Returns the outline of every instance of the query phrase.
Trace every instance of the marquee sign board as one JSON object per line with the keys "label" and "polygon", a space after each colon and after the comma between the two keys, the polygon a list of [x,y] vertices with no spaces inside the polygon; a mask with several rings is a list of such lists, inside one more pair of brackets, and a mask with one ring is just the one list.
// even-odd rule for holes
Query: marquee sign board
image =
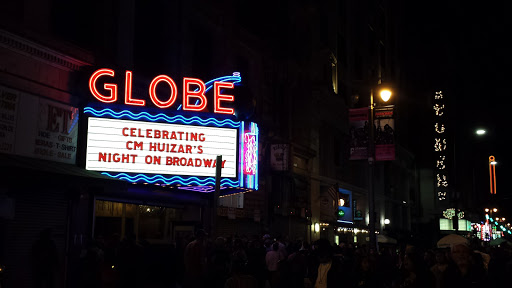
{"label": "marquee sign board", "polygon": [[148,122],[90,117],[88,127],[86,169],[91,170],[137,173],[163,174],[197,176],[215,176],[216,156],[222,154],[222,177],[236,177],[237,153],[237,129],[198,126]]}
{"label": "marquee sign board", "polygon": [[[179,189],[203,192],[212,192],[216,183],[215,174],[217,165],[222,165],[221,176],[221,188],[239,188],[238,192],[243,193],[248,189],[258,190],[258,161],[259,131],[257,123],[232,120],[234,115],[234,96],[225,93],[234,88],[234,84],[242,82],[240,73],[234,72],[232,76],[224,76],[205,82],[196,78],[184,77],[180,98],[176,82],[168,75],[159,75],[152,80],[148,90],[149,100],[143,95],[132,95],[133,72],[126,71],[122,84],[116,79],[114,69],[103,68],[94,72],[89,79],[89,91],[99,103],[83,108],[88,120],[86,163],[86,170],[100,171],[103,175],[136,183],[149,183],[163,185],[177,185]],[[153,113],[145,109],[149,101],[161,111],[171,109],[172,113]],[[170,87],[170,94],[166,94],[156,88],[161,85]],[[120,109],[116,102],[124,101],[124,107]],[[215,163],[218,155],[222,156],[222,163]],[[208,90],[213,96],[213,101],[209,100],[207,96]],[[215,117],[211,117],[212,111]]]}

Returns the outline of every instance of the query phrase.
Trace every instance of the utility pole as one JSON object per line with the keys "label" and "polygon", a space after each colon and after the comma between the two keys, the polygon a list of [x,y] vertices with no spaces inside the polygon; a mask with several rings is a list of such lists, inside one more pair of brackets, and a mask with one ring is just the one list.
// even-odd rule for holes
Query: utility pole
{"label": "utility pole", "polygon": [[217,215],[218,201],[220,193],[221,172],[222,166],[222,155],[218,155],[216,159],[216,163],[215,184],[215,190],[213,194],[213,198],[211,202],[212,203],[211,228],[210,234],[213,235],[216,233]]}

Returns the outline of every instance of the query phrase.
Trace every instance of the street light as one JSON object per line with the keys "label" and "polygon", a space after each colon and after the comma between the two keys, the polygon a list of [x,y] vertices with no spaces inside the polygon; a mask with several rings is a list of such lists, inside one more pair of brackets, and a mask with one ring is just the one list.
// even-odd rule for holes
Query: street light
{"label": "street light", "polygon": [[477,129],[476,132],[477,135],[482,136],[480,135],[484,135],[486,134],[486,130],[484,129]]}
{"label": "street light", "polygon": [[[494,219],[495,220],[501,219],[498,217],[495,218],[496,214],[494,214],[498,212],[498,209],[496,208],[485,208],[484,210],[487,218],[488,215],[489,217]],[[503,221],[505,221],[505,218],[503,218]]]}
{"label": "street light", "polygon": [[[368,201],[369,203],[369,232],[370,248],[377,248],[375,229],[375,222],[376,218],[375,211],[374,188],[374,164],[375,150],[374,119],[374,90],[375,89],[371,88],[370,93],[370,100],[369,115],[370,119],[369,124],[369,149],[368,153],[369,173]],[[384,102],[387,102],[390,98],[392,94],[390,89],[383,88],[379,90],[379,95]]]}

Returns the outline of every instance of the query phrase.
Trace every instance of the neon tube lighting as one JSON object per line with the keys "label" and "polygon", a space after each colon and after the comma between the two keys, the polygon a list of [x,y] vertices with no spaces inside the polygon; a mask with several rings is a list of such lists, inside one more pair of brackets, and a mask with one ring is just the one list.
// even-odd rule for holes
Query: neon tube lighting
{"label": "neon tube lighting", "polygon": [[[114,175],[107,172],[103,172],[100,174],[110,177],[131,182],[137,182],[141,181],[147,183],[153,184],[160,183],[169,185],[169,184],[192,185],[200,185],[204,186],[211,185],[215,185],[215,177],[209,177],[202,179],[197,178],[199,177],[189,177],[173,176],[168,178],[161,175],[148,176],[144,174],[130,175],[123,173],[119,173]],[[234,181],[230,179],[224,178],[221,181],[221,185],[232,187],[238,187],[238,181]]]}
{"label": "neon tube lighting", "polygon": [[[222,76],[211,80],[205,83],[205,88],[204,93],[205,93],[212,89],[214,85],[215,82],[230,82],[234,84],[239,84],[241,81],[241,77],[240,72],[233,72],[233,76]],[[182,108],[182,104],[180,104],[177,109],[177,110],[181,110]],[[198,99],[194,105],[198,105],[199,100]],[[195,92],[199,92],[199,88],[196,88]]]}
{"label": "neon tube lighting", "polygon": [[154,115],[146,112],[134,113],[125,109],[120,112],[116,112],[108,108],[100,110],[97,110],[91,107],[84,107],[84,113],[89,113],[97,117],[105,116],[109,116],[118,119],[127,118],[133,120],[138,120],[145,119],[152,122],[160,121],[164,121],[169,123],[173,123],[194,124],[192,123],[203,125],[203,126],[210,125],[221,127],[230,126],[228,127],[237,128],[241,126],[240,121],[234,121],[229,119],[225,119],[221,121],[214,118],[203,119],[197,116],[195,116],[188,118],[181,115],[173,116],[172,117],[161,113]]}

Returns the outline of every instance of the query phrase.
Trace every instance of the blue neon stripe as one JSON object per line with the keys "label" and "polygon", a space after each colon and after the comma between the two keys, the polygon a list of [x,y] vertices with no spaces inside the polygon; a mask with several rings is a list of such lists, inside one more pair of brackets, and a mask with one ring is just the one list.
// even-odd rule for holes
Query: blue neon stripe
{"label": "blue neon stripe", "polygon": [[243,121],[241,123],[241,128],[239,132],[239,141],[240,145],[239,150],[239,185],[240,187],[244,187],[243,167],[244,165],[244,141],[245,125]]}
{"label": "blue neon stripe", "polygon": [[205,126],[207,125],[211,125],[219,127],[226,127],[237,128],[241,126],[240,121],[234,121],[229,119],[219,120],[212,118],[203,119],[197,116],[195,116],[188,118],[181,115],[173,116],[169,116],[162,113],[156,114],[158,115],[153,115],[147,112],[134,113],[125,109],[120,112],[116,112],[108,108],[100,110],[97,110],[91,107],[84,107],[84,113],[89,113],[97,117],[108,116],[118,119],[127,118],[133,120],[138,120],[145,119],[152,122],[159,121],[165,121],[169,123],[180,123],[189,125],[194,123]]}
{"label": "blue neon stripe", "polygon": [[[114,178],[131,182],[137,182],[141,181],[145,183],[149,183],[153,184],[160,183],[170,185],[170,184],[191,185],[215,185],[215,177],[209,177],[202,179],[197,178],[199,177],[189,177],[173,176],[168,178],[161,175],[148,176],[144,174],[130,175],[123,173],[119,173],[114,175],[107,172],[102,172],[101,174]],[[232,187],[238,187],[238,182],[224,177],[221,181],[221,185]]]}

